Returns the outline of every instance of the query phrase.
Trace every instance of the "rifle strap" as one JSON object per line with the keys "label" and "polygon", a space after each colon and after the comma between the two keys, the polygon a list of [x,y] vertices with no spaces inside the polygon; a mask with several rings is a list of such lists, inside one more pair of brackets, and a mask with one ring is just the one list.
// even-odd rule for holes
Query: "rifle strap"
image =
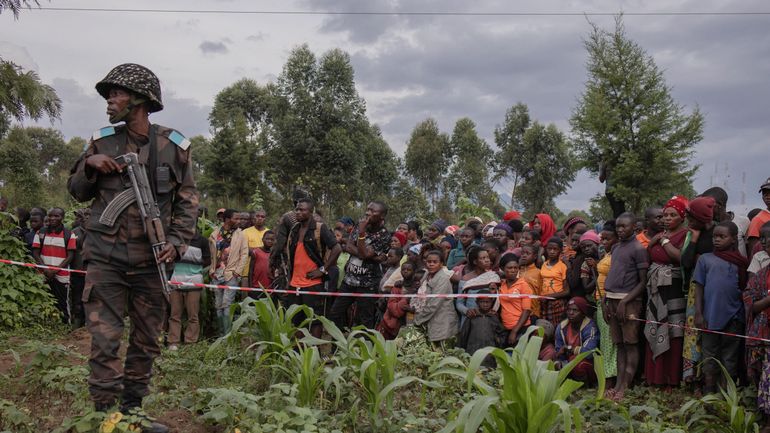
{"label": "rifle strap", "polygon": [[148,167],[145,167],[153,196],[154,199],[157,203],[157,186],[156,173],[158,165],[157,127],[157,124],[151,124],[149,132],[149,146]]}

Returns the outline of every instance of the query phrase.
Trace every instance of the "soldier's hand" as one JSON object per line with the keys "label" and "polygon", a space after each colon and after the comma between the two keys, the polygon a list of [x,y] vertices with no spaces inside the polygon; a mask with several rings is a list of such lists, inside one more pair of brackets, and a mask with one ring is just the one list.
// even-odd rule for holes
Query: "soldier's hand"
{"label": "soldier's hand", "polygon": [[114,172],[121,172],[124,166],[117,162],[112,158],[106,155],[99,154],[95,154],[90,156],[86,160],[86,165],[91,168],[99,172],[104,174],[108,174]]}
{"label": "soldier's hand", "polygon": [[166,243],[161,251],[158,256],[158,261],[160,262],[171,263],[176,259],[177,255],[176,249],[171,243]]}

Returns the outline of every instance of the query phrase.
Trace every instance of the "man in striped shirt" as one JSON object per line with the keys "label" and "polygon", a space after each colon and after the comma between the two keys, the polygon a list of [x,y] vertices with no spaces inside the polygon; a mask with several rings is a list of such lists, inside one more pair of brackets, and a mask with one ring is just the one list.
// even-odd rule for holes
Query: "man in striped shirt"
{"label": "man in striped shirt", "polygon": [[[35,235],[32,246],[34,259],[39,264],[66,268],[73,260],[76,248],[76,241],[77,237],[64,227],[62,223],[64,212],[62,208],[52,208],[48,213],[48,226],[40,229]],[[70,295],[69,291],[70,275],[69,271],[60,271],[44,269],[43,274],[56,300],[57,307],[61,313],[64,323],[70,323],[71,313]]]}

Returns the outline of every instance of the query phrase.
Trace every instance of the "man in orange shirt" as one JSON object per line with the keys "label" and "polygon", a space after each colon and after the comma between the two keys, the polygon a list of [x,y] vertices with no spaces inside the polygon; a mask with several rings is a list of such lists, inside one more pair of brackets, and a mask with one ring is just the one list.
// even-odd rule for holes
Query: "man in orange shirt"
{"label": "man in orange shirt", "polygon": [[[303,198],[298,200],[295,209],[296,222],[289,231],[288,240],[288,270],[289,286],[299,292],[308,291],[324,291],[324,279],[328,274],[327,269],[335,265],[338,257],[341,252],[341,248],[333,232],[322,222],[318,222],[313,218],[314,202],[308,198]],[[316,316],[321,316],[325,314],[326,296],[306,295],[301,293],[297,296],[292,296],[287,300],[291,303],[303,304],[311,307]],[[320,338],[323,330],[321,323],[315,320],[310,327],[310,331],[313,336]],[[304,315],[299,314],[294,317],[298,323],[305,319]]]}
{"label": "man in orange shirt", "polygon": [[652,207],[645,210],[645,229],[640,233],[636,237],[645,249],[648,247],[650,241],[655,235],[663,230],[662,220],[663,222],[663,212],[662,208],[656,207]]}
{"label": "man in orange shirt", "polygon": [[755,249],[759,240],[760,234],[760,229],[766,222],[770,221],[770,177],[761,186],[759,191],[762,195],[763,201],[767,208],[761,211],[751,220],[747,234],[748,242],[748,253],[749,259],[756,252]]}

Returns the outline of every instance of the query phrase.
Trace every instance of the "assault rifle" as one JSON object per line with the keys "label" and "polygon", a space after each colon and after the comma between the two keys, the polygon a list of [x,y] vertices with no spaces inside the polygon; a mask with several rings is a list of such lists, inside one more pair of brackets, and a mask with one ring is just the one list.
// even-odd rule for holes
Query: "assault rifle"
{"label": "assault rifle", "polygon": [[158,261],[158,257],[167,241],[160,217],[160,210],[153,196],[151,186],[144,167],[140,164],[136,153],[128,153],[115,158],[116,162],[124,164],[131,183],[131,188],[125,190],[116,196],[107,206],[99,219],[99,223],[112,227],[121,213],[132,204],[136,202],[141,215],[143,226],[151,244],[155,260],[162,282],[162,287],[164,295],[168,301],[171,289],[165,264]]}

